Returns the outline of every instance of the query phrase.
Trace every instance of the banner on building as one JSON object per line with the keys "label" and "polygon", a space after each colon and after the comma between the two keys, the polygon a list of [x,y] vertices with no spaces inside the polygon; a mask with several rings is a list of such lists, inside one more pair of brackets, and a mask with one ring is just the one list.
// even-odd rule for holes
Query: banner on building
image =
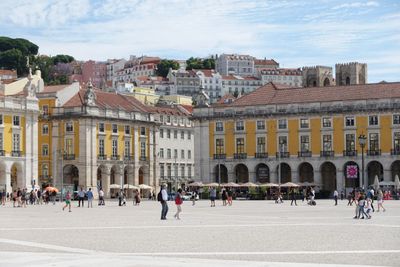
{"label": "banner on building", "polygon": [[358,166],[356,165],[347,165],[346,170],[346,177],[350,179],[357,179],[358,177]]}

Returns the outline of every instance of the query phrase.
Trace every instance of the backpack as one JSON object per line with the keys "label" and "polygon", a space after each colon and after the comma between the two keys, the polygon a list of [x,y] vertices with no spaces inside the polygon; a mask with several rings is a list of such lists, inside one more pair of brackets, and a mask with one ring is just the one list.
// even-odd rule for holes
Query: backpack
{"label": "backpack", "polygon": [[161,190],[160,191],[157,196],[157,201],[162,202],[163,200]]}

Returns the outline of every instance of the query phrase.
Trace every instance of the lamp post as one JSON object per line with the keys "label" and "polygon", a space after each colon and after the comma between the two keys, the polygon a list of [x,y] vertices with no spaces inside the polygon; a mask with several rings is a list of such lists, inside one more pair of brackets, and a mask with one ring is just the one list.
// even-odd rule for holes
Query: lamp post
{"label": "lamp post", "polygon": [[365,189],[367,188],[365,179],[364,174],[364,148],[366,144],[366,136],[364,134],[360,134],[358,138],[359,144],[361,147],[362,165],[362,171],[361,175],[362,179],[362,186],[363,190],[367,190]]}

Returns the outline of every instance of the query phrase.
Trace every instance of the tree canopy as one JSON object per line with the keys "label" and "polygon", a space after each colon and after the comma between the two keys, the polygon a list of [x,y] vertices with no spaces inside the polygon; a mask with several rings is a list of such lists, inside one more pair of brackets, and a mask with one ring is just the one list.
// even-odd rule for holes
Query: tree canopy
{"label": "tree canopy", "polygon": [[170,68],[174,69],[172,70],[176,70],[179,68],[179,64],[177,61],[164,59],[160,61],[160,62],[157,66],[157,75],[164,77],[166,77],[168,74]]}
{"label": "tree canopy", "polygon": [[205,59],[199,58],[190,57],[186,62],[186,68],[187,70],[196,69],[214,69],[215,67],[215,61],[213,58],[209,58]]}

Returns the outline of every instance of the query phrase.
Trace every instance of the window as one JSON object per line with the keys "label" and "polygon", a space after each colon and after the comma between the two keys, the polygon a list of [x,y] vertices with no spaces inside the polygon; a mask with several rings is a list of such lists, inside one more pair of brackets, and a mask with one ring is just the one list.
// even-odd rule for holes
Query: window
{"label": "window", "polygon": [[378,151],[379,149],[379,134],[377,133],[370,133],[369,136],[369,150],[372,151]]}
{"label": "window", "polygon": [[223,154],[224,152],[224,139],[216,139],[216,154]]}
{"label": "window", "polygon": [[345,126],[348,127],[354,127],[355,125],[355,121],[354,117],[350,116],[352,117],[346,117],[345,120],[345,124],[346,122]]}
{"label": "window", "polygon": [[301,118],[300,121],[300,128],[303,129],[308,129],[309,127],[309,119],[305,118]]}
{"label": "window", "polygon": [[20,151],[20,135],[18,134],[13,134],[13,151]]}
{"label": "window", "polygon": [[192,132],[188,131],[188,140],[191,140],[191,133]]}
{"label": "window", "polygon": [[160,122],[164,122],[164,118],[163,115],[160,115]]}
{"label": "window", "polygon": [[73,132],[73,122],[68,122],[65,124],[66,132],[71,132],[69,133]]}
{"label": "window", "polygon": [[174,159],[177,159],[178,157],[178,150],[176,149],[174,149]]}
{"label": "window", "polygon": [[279,152],[287,152],[288,143],[287,140],[287,136],[279,136],[278,140],[279,148]]}
{"label": "window", "polygon": [[43,105],[42,108],[42,114],[46,116],[47,115],[49,114],[49,109],[48,105]]}
{"label": "window", "polygon": [[191,178],[192,176],[192,167],[189,165],[187,168],[188,178]]}
{"label": "window", "polygon": [[163,179],[164,175],[164,164],[160,164],[160,175]]}
{"label": "window", "polygon": [[99,155],[102,155],[102,157],[105,153],[105,146],[104,139],[99,139]]}
{"label": "window", "polygon": [[112,124],[112,133],[118,133],[118,128],[117,124]]}
{"label": "window", "polygon": [[181,139],[184,139],[184,131],[181,131]]}
{"label": "window", "polygon": [[216,122],[216,131],[218,132],[222,132],[223,130],[223,122]]}
{"label": "window", "polygon": [[396,151],[400,151],[400,132],[394,132],[394,136],[393,139],[394,145],[393,149]]}
{"label": "window", "polygon": [[323,151],[332,151],[332,135],[323,135]]}
{"label": "window", "polygon": [[171,149],[167,149],[167,158],[170,159],[171,159]]}
{"label": "window", "polygon": [[123,155],[127,156],[130,156],[130,141],[125,141],[124,153],[126,153]]}
{"label": "window", "polygon": [[185,167],[183,166],[181,166],[181,177],[184,177],[185,175]]}
{"label": "window", "polygon": [[113,139],[112,142],[112,156],[115,157],[118,155],[118,141],[117,139]]}
{"label": "window", "polygon": [[145,127],[141,127],[140,130],[140,134],[141,136],[145,136],[146,134],[146,128]]}
{"label": "window", "polygon": [[49,174],[48,170],[48,166],[47,164],[43,164],[42,167],[42,176],[47,178]]}
{"label": "window", "polygon": [[167,165],[167,177],[170,178],[171,176],[171,165]]}
{"label": "window", "polygon": [[243,153],[245,152],[244,145],[244,138],[237,138],[236,141],[236,153]]}
{"label": "window", "polygon": [[191,150],[188,150],[187,155],[188,155],[188,159],[191,159]]}
{"label": "window", "polygon": [[176,130],[174,130],[174,139],[177,139],[178,137],[178,131]]}
{"label": "window", "polygon": [[105,124],[104,123],[100,123],[98,124],[99,130],[100,133],[104,133],[105,131]]}
{"label": "window", "polygon": [[130,135],[130,126],[129,125],[125,125],[125,133],[126,135]]}
{"label": "window", "polygon": [[3,125],[3,115],[0,115],[0,125]]}
{"label": "window", "polygon": [[65,140],[65,152],[67,155],[71,155],[74,154],[73,144],[73,140],[72,138],[68,138],[66,139]]}
{"label": "window", "polygon": [[48,156],[49,150],[49,148],[47,144],[46,145],[42,145],[42,156]]}
{"label": "window", "polygon": [[300,136],[300,148],[301,152],[306,152],[310,151],[310,137],[307,135],[304,135]]}
{"label": "window", "polygon": [[181,153],[181,158],[184,159],[185,157],[185,152],[182,148]]}
{"label": "window", "polygon": [[279,130],[286,129],[287,129],[287,120],[285,119],[279,119],[278,122],[278,128]]}
{"label": "window", "polygon": [[42,127],[42,134],[44,135],[48,135],[49,131],[48,124],[43,124]]}
{"label": "window", "polygon": [[265,130],[265,121],[261,120],[263,121],[257,121],[257,130]]}
{"label": "window", "polygon": [[325,128],[331,128],[332,126],[332,118],[327,117],[323,117],[325,118],[322,118],[322,127]]}
{"label": "window", "polygon": [[377,115],[372,115],[370,116],[369,117],[369,126],[375,126],[379,125],[379,120]]}
{"label": "window", "polygon": [[[400,125],[400,114],[396,114],[394,115],[393,116],[393,125]],[[2,123],[3,122],[0,123],[1,125]]]}
{"label": "window", "polygon": [[353,134],[346,134],[346,151],[355,151],[355,135]]}
{"label": "window", "polygon": [[170,139],[171,135],[171,133],[169,129],[167,131],[167,138]]}
{"label": "window", "polygon": [[169,116],[167,116],[167,123],[170,123],[171,121],[171,117]]}
{"label": "window", "polygon": [[146,144],[145,142],[141,142],[140,147],[140,156],[143,158],[147,157],[146,156]]}
{"label": "window", "polygon": [[162,148],[160,148],[159,154],[159,158],[163,159],[164,157],[164,149]]}
{"label": "window", "polygon": [[236,124],[236,130],[239,131],[243,131],[244,129],[244,122],[242,121],[237,121]]}
{"label": "window", "polygon": [[20,117],[18,116],[13,116],[13,125],[16,126],[20,126]]}
{"label": "window", "polygon": [[257,153],[265,153],[265,137],[257,137]]}

